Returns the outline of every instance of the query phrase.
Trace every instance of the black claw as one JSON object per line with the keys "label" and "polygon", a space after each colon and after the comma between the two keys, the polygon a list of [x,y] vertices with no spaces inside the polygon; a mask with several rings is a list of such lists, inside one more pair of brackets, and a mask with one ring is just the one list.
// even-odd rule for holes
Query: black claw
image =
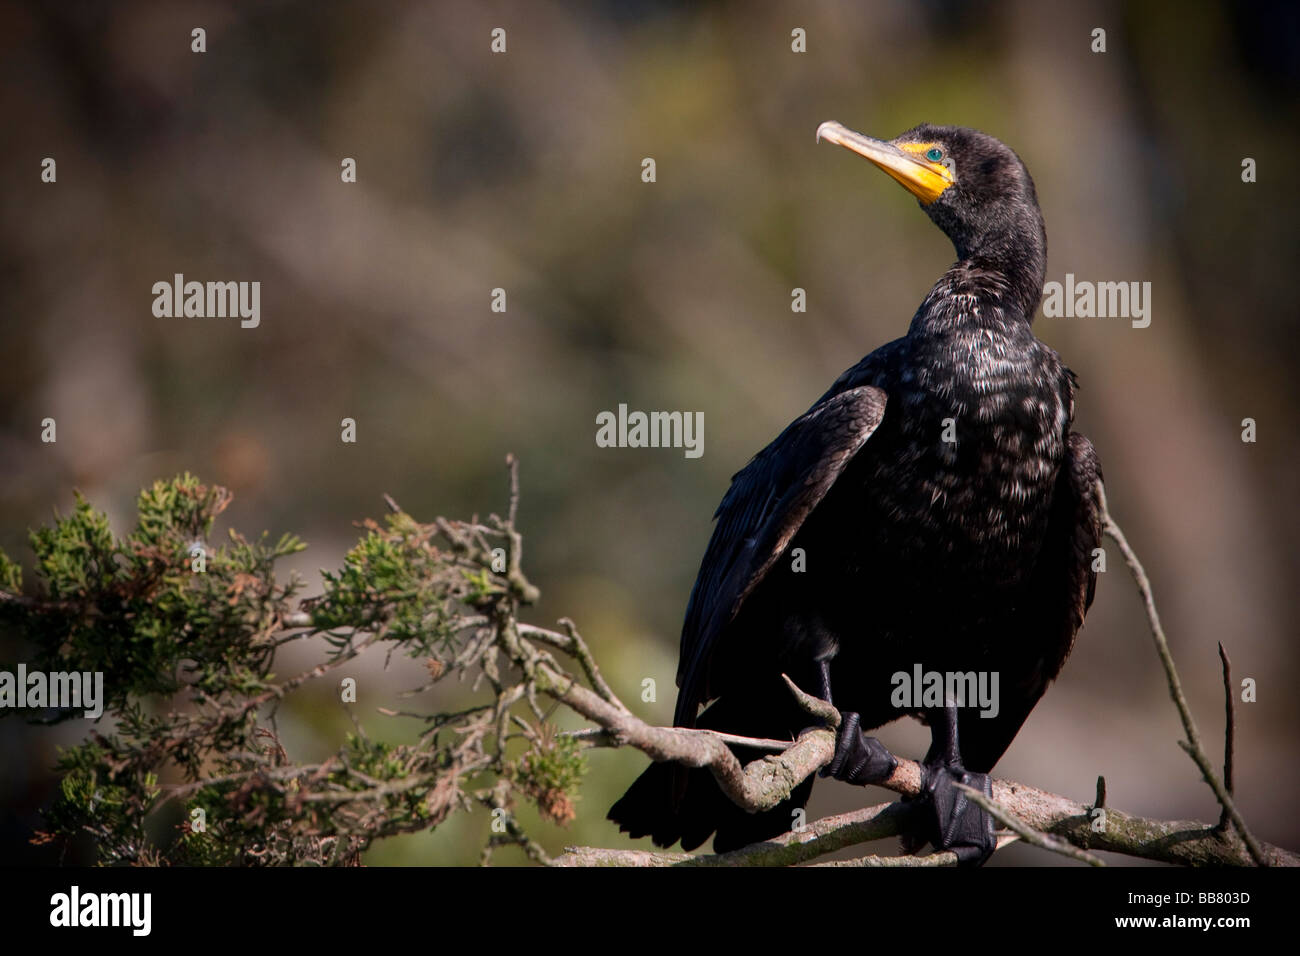
{"label": "black claw", "polygon": [[954,850],[962,866],[980,866],[993,854],[997,844],[992,817],[969,798],[956,784],[962,784],[983,793],[991,799],[991,778],[986,774],[967,772],[959,766],[923,766],[922,790],[930,810],[930,840],[939,850]]}
{"label": "black claw", "polygon": [[987,774],[967,772],[962,764],[958,743],[956,706],[948,701],[942,715],[932,722],[934,738],[930,758],[922,766],[922,797],[929,808],[929,838],[937,849],[954,851],[961,866],[980,866],[988,860],[996,848],[993,818],[970,799],[956,784],[961,784],[981,792],[992,799],[991,779]]}
{"label": "black claw", "polygon": [[892,775],[897,766],[897,761],[878,739],[864,735],[860,728],[860,715],[854,712],[847,712],[842,714],[835,754],[831,762],[820,771],[820,776],[833,778],[856,785],[866,785],[882,781]]}

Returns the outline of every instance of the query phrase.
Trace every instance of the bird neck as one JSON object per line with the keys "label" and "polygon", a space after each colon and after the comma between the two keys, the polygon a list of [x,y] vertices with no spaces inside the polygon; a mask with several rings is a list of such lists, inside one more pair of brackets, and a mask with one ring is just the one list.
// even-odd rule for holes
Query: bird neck
{"label": "bird neck", "polygon": [[931,220],[951,239],[959,260],[930,295],[946,285],[953,287],[953,293],[993,296],[994,301],[987,301],[990,310],[1031,324],[1041,298],[1046,272],[1046,235],[1043,219],[1031,184],[1025,192],[997,198],[974,209],[969,202],[933,203],[924,207]]}
{"label": "bird neck", "polygon": [[954,243],[959,259],[958,266],[978,284],[999,295],[1001,307],[1008,315],[1020,317],[1027,323],[1032,324],[1042,293],[1046,272],[1046,238],[1041,216],[1034,215],[1019,221],[1013,220],[1006,229],[986,232],[969,242]]}
{"label": "bird neck", "polygon": [[1042,245],[1025,244],[1020,246],[983,246],[976,252],[963,255],[937,282],[918,310],[912,322],[909,334],[916,336],[946,335],[965,327],[977,327],[1014,334],[1031,326],[1041,296],[1045,272],[1045,258]]}

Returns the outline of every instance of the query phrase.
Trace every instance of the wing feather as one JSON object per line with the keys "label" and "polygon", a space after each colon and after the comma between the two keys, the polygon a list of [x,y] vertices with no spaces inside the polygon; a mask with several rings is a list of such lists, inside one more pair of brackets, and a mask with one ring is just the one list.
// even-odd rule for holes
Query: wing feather
{"label": "wing feather", "polygon": [[735,476],[716,513],[716,524],[689,602],[683,628],[677,682],[680,688],[675,721],[679,726],[691,726],[707,692],[708,662],[721,632],[734,619],[741,605],[787,548],[801,526],[884,418],[886,392],[873,386],[860,386],[829,395],[789,426]]}

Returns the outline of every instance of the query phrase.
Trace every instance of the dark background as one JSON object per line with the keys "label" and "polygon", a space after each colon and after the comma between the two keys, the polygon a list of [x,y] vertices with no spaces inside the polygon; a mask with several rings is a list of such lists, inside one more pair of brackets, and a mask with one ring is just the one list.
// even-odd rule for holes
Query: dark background
{"label": "dark background", "polygon": [[[915,307],[952,258],[951,247],[904,192],[863,160],[813,139],[823,119],[889,139],[920,121],[978,126],[1016,148],[1035,178],[1049,233],[1048,280],[1151,281],[1152,321],[1038,318],[1035,329],[1081,377],[1076,423],[1100,451],[1112,509],[1147,565],[1201,733],[1217,761],[1224,715],[1216,641],[1259,686],[1259,702],[1238,706],[1238,803],[1260,839],[1296,847],[1298,764],[1296,411],[1294,352],[1300,25],[1294,3],[958,3],[0,3],[0,357],[0,546],[31,568],[25,534],[82,491],[125,532],[141,485],[188,469],[236,493],[225,526],[302,534],[313,547],[293,563],[309,577],[336,564],[387,491],[419,518],[504,508],[504,454],[521,457],[526,568],[545,593],[531,620],[574,616],[626,701],[652,676],[660,689],[645,718],[670,720],[679,624],[717,504],[732,474],[863,354],[904,332]],[[998,773],[1087,801],[1104,773],[1112,806],[1151,817],[1217,819],[1219,809],[1187,756],[1133,586],[1115,551],[1071,660],[998,768]],[[0,719],[0,856],[47,860],[24,845],[51,793],[55,746],[77,739],[85,724],[42,730]],[[262,326],[244,331],[235,320],[155,319],[150,286],[179,272],[195,280],[261,280]],[[595,415],[623,402],[635,409],[703,411],[705,451],[596,448]],[[544,844],[626,845],[603,813],[646,761],[631,753],[594,752],[574,826],[541,828]],[[488,831],[483,814],[373,848],[369,863],[472,863]],[[284,741],[295,761],[331,753],[351,723],[329,690],[301,695]],[[889,797],[820,782],[810,817]],[[418,667],[375,659],[365,675],[390,694],[422,682]],[[899,752],[919,757],[929,734],[902,722],[881,734]],[[1061,858],[1016,846],[996,860],[1053,864]],[[392,722],[360,706],[372,736],[388,733]],[[342,417],[358,419],[358,445],[338,441]],[[359,183],[339,182],[342,157],[357,158]],[[58,184],[39,182],[43,157],[57,158]],[[508,53],[490,54],[489,32],[507,29]],[[208,53],[190,52],[192,27],[207,28]],[[58,420],[58,443],[39,442],[44,417]],[[489,311],[492,288],[507,289],[508,312]],[[1259,442],[1241,442],[1241,419],[1257,419]],[[300,650],[277,669],[288,675],[313,659]],[[1258,183],[1241,182],[1242,158],[1258,160]],[[807,289],[808,312],[790,312],[793,287]],[[808,53],[790,52],[792,28],[806,29]],[[1093,28],[1107,30],[1107,53],[1090,52]],[[645,156],[656,158],[658,182],[640,182]]]}

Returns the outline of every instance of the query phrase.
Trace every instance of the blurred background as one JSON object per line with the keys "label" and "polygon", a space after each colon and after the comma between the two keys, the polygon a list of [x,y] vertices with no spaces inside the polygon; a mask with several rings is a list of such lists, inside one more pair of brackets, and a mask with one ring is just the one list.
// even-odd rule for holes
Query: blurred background
{"label": "blurred background", "polygon": [[[1048,229],[1049,278],[1151,282],[1151,325],[1137,330],[1124,319],[1037,319],[1035,330],[1080,376],[1076,423],[1101,454],[1112,511],[1147,565],[1189,699],[1212,757],[1221,755],[1224,698],[1215,643],[1227,647],[1237,676],[1258,680],[1258,703],[1238,705],[1237,801],[1259,838],[1297,848],[1300,774],[1296,455],[1300,440],[1294,366],[1300,20],[1295,3],[625,2],[581,3],[77,2],[0,4],[0,102],[7,145],[0,153],[0,546],[31,569],[26,534],[83,491],[125,533],[141,485],[187,470],[235,492],[222,527],[300,533],[312,547],[293,564],[316,586],[390,494],[419,519],[503,509],[506,452],[520,456],[527,571],[544,592],[530,619],[575,618],[625,701],[654,677],[659,697],[639,708],[650,721],[671,721],[679,625],[717,505],[731,475],[865,353],[903,333],[916,306],[952,259],[951,246],[906,193],[863,160],[813,139],[827,118],[887,139],[921,121],[981,127],[1016,148],[1035,178]],[[1177,743],[1181,733],[1133,585],[1115,549],[1073,656],[996,771],[1086,802],[1104,773],[1111,806],[1152,817],[1217,820],[1218,805]],[[40,729],[0,720],[0,859],[50,861],[26,842],[52,794],[54,749],[86,728]],[[545,845],[630,846],[603,814],[647,761],[635,752],[594,751],[574,824],[533,827]],[[241,330],[237,320],[155,318],[151,286],[178,273],[190,279],[261,281],[261,327]],[[597,448],[596,414],[618,408],[703,411],[705,450]],[[481,813],[372,848],[370,864],[474,863],[490,823]],[[299,695],[284,733],[291,759],[314,761],[335,750],[351,723],[329,687]],[[367,664],[371,701],[423,682],[419,664]],[[890,798],[818,782],[811,818]],[[881,732],[890,747],[919,758],[929,734],[908,721]],[[359,705],[370,735],[406,738],[411,729]],[[994,862],[1057,865],[1063,859],[1017,845]],[[287,675],[314,661],[320,648],[295,648],[276,670]],[[357,419],[358,443],[339,442],[341,418]],[[57,185],[40,182],[42,158],[57,159]],[[340,183],[342,158],[356,158],[358,183]],[[44,417],[57,419],[57,444],[39,441]],[[192,28],[207,30],[207,53],[190,52]],[[792,288],[807,290],[807,313],[791,313]],[[1258,421],[1258,443],[1240,440],[1244,417]],[[1243,158],[1258,161],[1258,183],[1242,183]],[[507,53],[489,51],[494,27],[506,29]],[[642,158],[656,159],[657,182],[641,182]],[[490,311],[492,289],[506,289],[507,312]],[[806,30],[807,53],[791,52],[792,29]],[[1093,29],[1106,30],[1106,53],[1092,53]]]}

